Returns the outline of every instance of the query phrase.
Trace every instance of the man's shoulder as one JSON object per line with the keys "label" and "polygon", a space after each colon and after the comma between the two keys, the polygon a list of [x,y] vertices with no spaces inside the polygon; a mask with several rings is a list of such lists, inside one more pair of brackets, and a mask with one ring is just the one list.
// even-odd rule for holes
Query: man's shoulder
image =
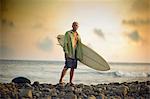
{"label": "man's shoulder", "polygon": [[72,33],[74,31],[70,30],[68,31],[65,32],[67,33]]}
{"label": "man's shoulder", "polygon": [[69,37],[72,33],[72,30],[70,30],[66,32],[65,35],[69,35]]}

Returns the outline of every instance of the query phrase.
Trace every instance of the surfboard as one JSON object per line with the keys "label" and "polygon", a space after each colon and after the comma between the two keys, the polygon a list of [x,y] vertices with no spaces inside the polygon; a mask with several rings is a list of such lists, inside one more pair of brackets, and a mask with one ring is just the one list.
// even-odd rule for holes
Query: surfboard
{"label": "surfboard", "polygon": [[[82,43],[83,57],[82,61],[81,59],[80,62],[93,69],[101,71],[105,71],[110,70],[109,64],[107,63],[105,59],[89,47]],[[58,34],[57,39],[59,43],[59,45],[63,47],[64,43],[64,35],[59,35]]]}

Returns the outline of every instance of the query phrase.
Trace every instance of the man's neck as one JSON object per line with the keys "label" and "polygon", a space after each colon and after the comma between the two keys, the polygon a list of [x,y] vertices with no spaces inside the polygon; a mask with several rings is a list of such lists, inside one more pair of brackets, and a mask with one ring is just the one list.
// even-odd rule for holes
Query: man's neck
{"label": "man's neck", "polygon": [[74,32],[78,32],[76,30],[72,30]]}

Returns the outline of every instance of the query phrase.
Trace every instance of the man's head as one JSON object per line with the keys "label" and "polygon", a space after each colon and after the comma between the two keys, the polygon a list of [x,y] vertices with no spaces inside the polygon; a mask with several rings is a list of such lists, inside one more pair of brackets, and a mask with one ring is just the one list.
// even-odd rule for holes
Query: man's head
{"label": "man's head", "polygon": [[79,26],[78,22],[73,22],[72,25],[73,31],[76,31],[77,30]]}

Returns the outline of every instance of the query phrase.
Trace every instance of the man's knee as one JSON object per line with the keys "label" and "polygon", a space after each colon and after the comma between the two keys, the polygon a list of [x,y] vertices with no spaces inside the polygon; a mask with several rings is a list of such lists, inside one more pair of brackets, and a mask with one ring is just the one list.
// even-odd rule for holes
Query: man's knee
{"label": "man's knee", "polygon": [[71,71],[74,71],[74,68],[71,68]]}
{"label": "man's knee", "polygon": [[69,69],[65,67],[62,69],[67,70]]}

